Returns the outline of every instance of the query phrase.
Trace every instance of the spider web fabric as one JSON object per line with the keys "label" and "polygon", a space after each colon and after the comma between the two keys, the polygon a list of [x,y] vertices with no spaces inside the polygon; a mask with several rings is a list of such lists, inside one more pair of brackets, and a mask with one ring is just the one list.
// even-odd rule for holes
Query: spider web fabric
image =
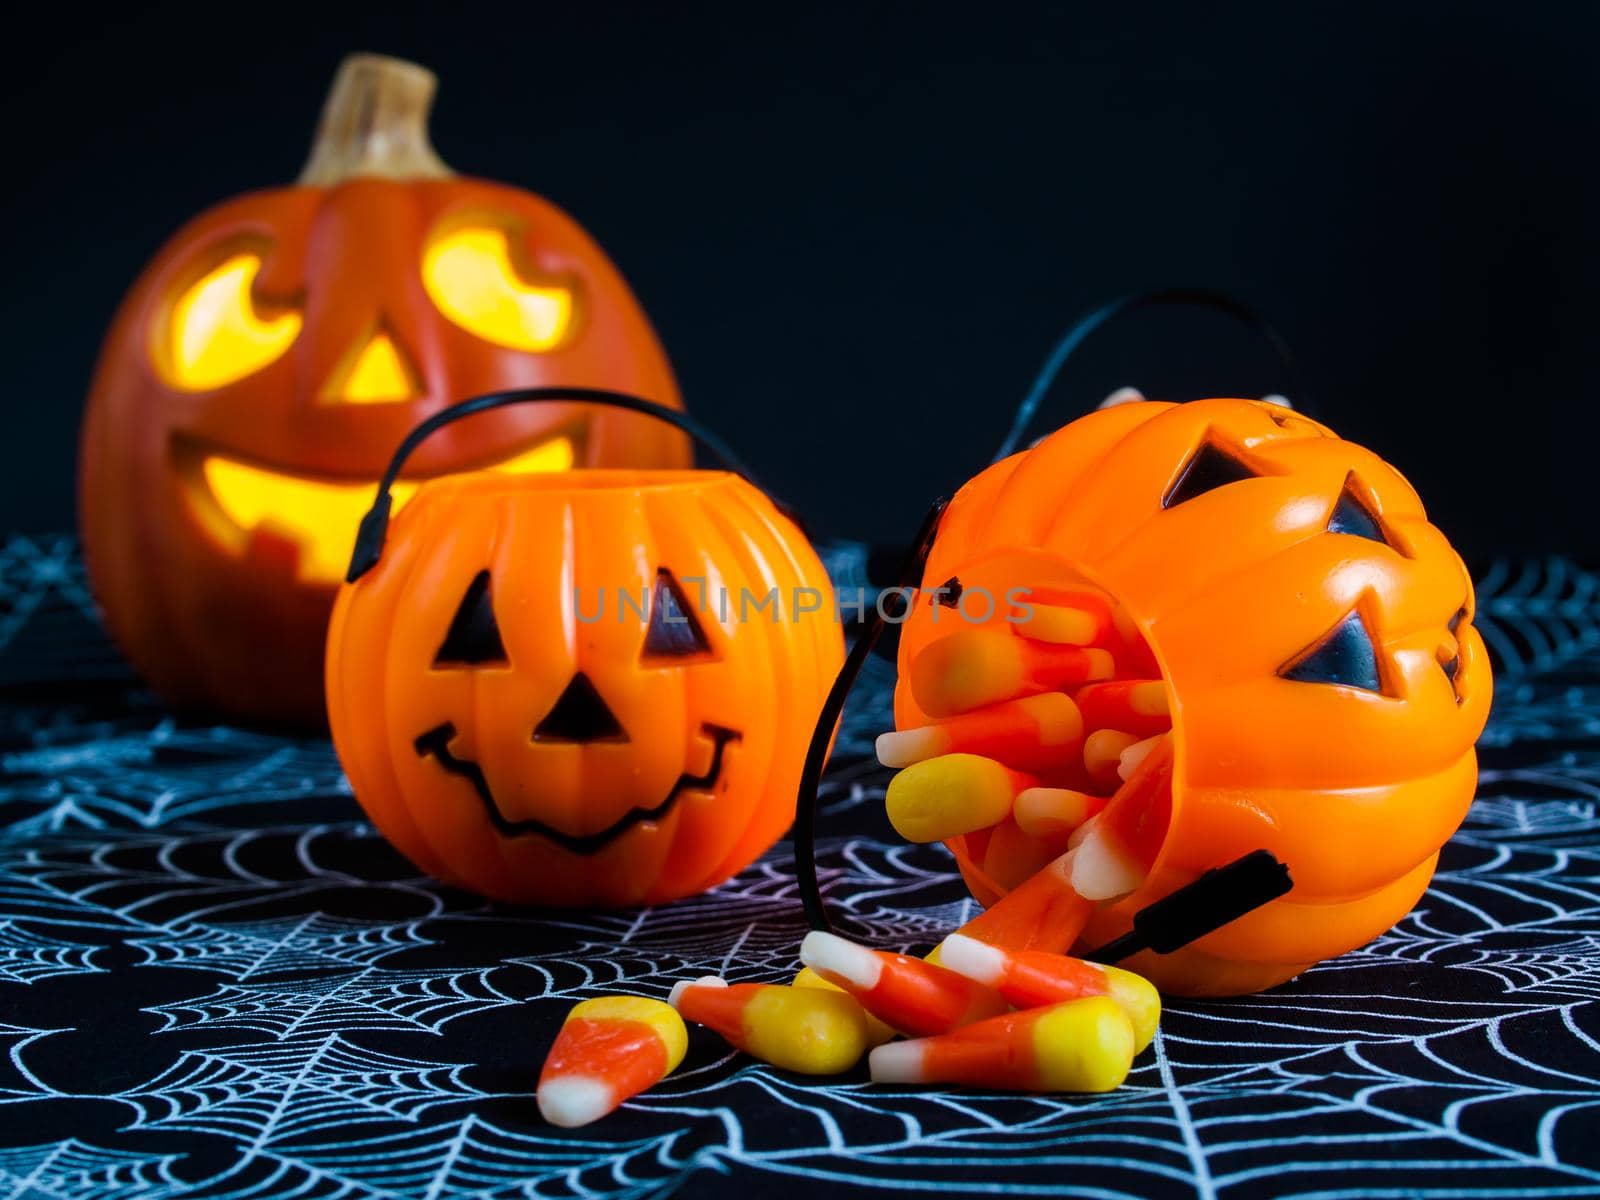
{"label": "spider web fabric", "polygon": [[[1500,671],[1478,799],[1419,908],[1378,941],[1256,998],[1168,1004],[1160,1035],[1123,1088],[1105,1096],[1022,1096],[866,1084],[864,1075],[804,1080],[737,1055],[700,1030],[680,1071],[596,1126],[565,1132],[541,1123],[531,1093],[544,1052],[572,1002],[617,990],[662,997],[682,977],[718,972],[736,981],[788,980],[803,926],[783,845],[716,892],[656,909],[592,914],[503,909],[420,876],[365,824],[327,743],[176,722],[137,686],[99,634],[71,540],[17,538],[0,550],[0,1197],[162,1200],[181,1197],[714,1197],[754,1187],[769,1195],[1003,1192],[1114,1198],[1600,1197],[1600,577],[1566,560],[1494,563],[1480,574],[1480,620]],[[870,761],[871,737],[887,725],[892,669],[873,659],[853,698],[825,786],[820,861],[841,931],[885,948],[923,950],[973,910],[942,849],[900,844],[880,816],[886,774]],[[838,578],[864,580],[862,549],[836,545],[827,556]]]}

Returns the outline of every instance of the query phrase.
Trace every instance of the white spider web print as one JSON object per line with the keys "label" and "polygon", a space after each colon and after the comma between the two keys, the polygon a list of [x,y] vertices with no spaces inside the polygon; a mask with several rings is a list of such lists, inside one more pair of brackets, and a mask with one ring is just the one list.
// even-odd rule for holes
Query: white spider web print
{"label": "white spider web print", "polygon": [[[1418,909],[1377,941],[1259,997],[1169,1004],[1159,1037],[1122,1088],[1108,1096],[1027,1096],[867,1085],[864,1073],[808,1080],[754,1062],[697,1030],[681,1070],[594,1127],[562,1132],[540,1122],[531,1096],[542,1055],[571,1003],[614,991],[663,996],[679,978],[715,972],[739,981],[787,981],[803,929],[787,847],[780,847],[716,892],[653,910],[559,914],[501,908],[426,879],[392,853],[362,820],[326,743],[175,722],[136,689],[108,650],[84,641],[92,613],[70,540],[15,540],[0,551],[0,684],[58,673],[94,683],[57,704],[0,706],[0,1197],[417,1197],[714,1197],[752,1186],[772,1195],[975,1192],[1136,1199],[1600,1196],[1600,654],[1596,577],[1561,559],[1494,566],[1480,576],[1480,619],[1501,671],[1478,799]],[[821,873],[840,930],[881,947],[922,951],[974,910],[942,849],[899,844],[880,816],[885,773],[870,761],[872,736],[886,726],[893,668],[873,659],[853,699],[823,791]],[[831,569],[862,579],[859,547],[830,548]]]}

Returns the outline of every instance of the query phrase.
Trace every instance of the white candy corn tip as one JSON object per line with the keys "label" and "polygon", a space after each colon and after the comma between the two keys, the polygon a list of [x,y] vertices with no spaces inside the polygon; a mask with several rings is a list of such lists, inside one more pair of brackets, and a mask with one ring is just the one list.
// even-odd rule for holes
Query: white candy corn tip
{"label": "white candy corn tip", "polygon": [[1091,828],[1083,840],[1072,853],[1071,885],[1081,898],[1097,901],[1113,899],[1131,893],[1143,880],[1143,871],[1118,850],[1113,843],[1096,828]]}
{"label": "white candy corn tip", "polygon": [[826,977],[834,977],[862,990],[870,990],[878,983],[883,967],[882,961],[870,950],[831,933],[813,931],[803,939],[800,949],[800,961]]}
{"label": "white candy corn tip", "polygon": [[616,1106],[613,1089],[602,1081],[591,1077],[574,1075],[548,1080],[538,1087],[536,1095],[539,1111],[546,1121],[559,1127],[570,1128],[586,1125],[611,1112]]}
{"label": "white candy corn tip", "polygon": [[923,1082],[925,1077],[922,1039],[886,1043],[873,1049],[868,1056],[869,1073],[872,1082],[890,1084],[911,1084]]}
{"label": "white candy corn tip", "polygon": [[875,747],[878,760],[885,767],[902,768],[937,755],[939,751],[939,739],[935,730],[930,727],[909,730],[885,732],[876,738]]}
{"label": "white candy corn tip", "polygon": [[1133,744],[1124,749],[1119,756],[1118,775],[1124,781],[1128,780],[1136,769],[1164,738],[1166,734],[1159,734]]}
{"label": "white candy corn tip", "polygon": [[674,985],[669,996],[668,1004],[676,1010],[684,990],[694,986],[727,987],[727,981],[721,977],[708,975],[691,980],[680,981]]}
{"label": "white candy corn tip", "polygon": [[971,937],[957,933],[946,937],[940,949],[940,964],[974,981],[992,986],[1003,976],[1006,962],[1005,952]]}

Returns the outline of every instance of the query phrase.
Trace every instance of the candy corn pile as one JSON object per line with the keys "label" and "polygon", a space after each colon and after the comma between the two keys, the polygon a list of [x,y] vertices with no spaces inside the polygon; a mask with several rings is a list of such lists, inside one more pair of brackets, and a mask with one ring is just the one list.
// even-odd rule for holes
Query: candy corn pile
{"label": "candy corn pile", "polygon": [[1124,611],[1100,591],[1079,587],[1031,590],[1028,618],[955,629],[922,647],[907,666],[911,695],[932,723],[881,735],[876,746],[883,765],[901,768],[888,787],[886,803],[890,821],[908,841],[948,843],[973,891],[991,904],[964,932],[994,944],[1066,952],[1097,904],[1126,895],[1143,881],[1158,852],[1170,818],[1172,754],[1169,694],[1154,655]]}
{"label": "candy corn pile", "polygon": [[686,1020],[711,1029],[734,1047],[775,1066],[810,1076],[850,1072],[867,1052],[871,1079],[882,1084],[951,1084],[1024,1091],[1102,1092],[1118,1087],[1156,1030],[1161,1005],[1154,986],[1130,972],[1045,952],[1004,950],[960,934],[951,935],[928,960],[866,948],[830,933],[813,932],[801,944],[803,969],[792,984],[727,983],[716,977],[680,982],[668,1002],[621,995],[586,1001],[573,1007],[547,1058],[538,1086],[539,1110],[550,1123],[570,1127],[590,1123],[665,1077],[682,1061],[687,1044]]}
{"label": "candy corn pile", "polygon": [[889,819],[908,841],[948,843],[970,885],[990,906],[924,959],[869,949],[830,933],[812,932],[799,949],[805,967],[790,985],[734,984],[712,977],[677,984],[668,1003],[627,997],[587,1002],[574,1008],[548,1059],[539,1087],[540,1111],[556,1125],[586,1124],[667,1075],[684,1055],[686,1020],[710,1028],[736,1048],[781,1068],[815,1076],[848,1072],[867,1054],[871,1079],[882,1084],[949,1084],[1026,1091],[1108,1091],[1123,1082],[1135,1057],[1154,1037],[1161,1007],[1155,987],[1131,972],[1066,956],[1096,906],[1137,889],[1155,859],[1170,818],[1172,761],[1170,701],[1154,655],[1123,612],[1101,592],[1082,587],[1032,590],[1028,620],[957,628],[925,645],[907,668],[912,695],[930,723],[880,736],[876,747],[882,764],[899,769],[885,796]]}

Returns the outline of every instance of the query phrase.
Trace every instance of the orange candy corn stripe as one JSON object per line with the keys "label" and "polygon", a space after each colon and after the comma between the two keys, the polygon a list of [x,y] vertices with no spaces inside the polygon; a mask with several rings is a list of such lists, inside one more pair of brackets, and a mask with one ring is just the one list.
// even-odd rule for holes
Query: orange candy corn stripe
{"label": "orange candy corn stripe", "polygon": [[1091,684],[1077,690],[1074,696],[1085,730],[1115,729],[1146,737],[1167,731],[1172,726],[1166,685],[1160,680],[1121,679],[1107,682]]}
{"label": "orange candy corn stripe", "polygon": [[930,643],[911,664],[909,676],[912,692],[921,710],[935,717],[950,716],[1016,697],[1063,689],[1112,677],[1115,667],[1111,654],[1103,649],[1041,643],[1013,634],[965,628]]}
{"label": "orange candy corn stripe", "polygon": [[681,1017],[666,1004],[648,998],[615,996],[580,1002],[569,1013],[545,1061],[538,1084],[537,1101],[541,1113],[550,1123],[568,1128],[587,1124],[610,1112],[630,1098],[657,1083],[679,1065],[687,1048],[687,1034]]}
{"label": "orange candy corn stripe", "polygon": [[905,955],[867,949],[831,933],[810,932],[801,944],[800,957],[803,963],[856,998],[863,1008],[896,1029],[914,1035],[941,1033],[1004,1011],[1007,1003],[993,990],[939,965]]}
{"label": "orange candy corn stripe", "polygon": [[1117,1087],[1127,1077],[1134,1055],[1134,1032],[1124,1011],[1108,997],[1100,996],[1000,1015],[941,1035],[883,1045],[873,1050],[868,1062],[873,1082],[899,1084],[943,1083],[1034,1092],[1105,1092]]}

